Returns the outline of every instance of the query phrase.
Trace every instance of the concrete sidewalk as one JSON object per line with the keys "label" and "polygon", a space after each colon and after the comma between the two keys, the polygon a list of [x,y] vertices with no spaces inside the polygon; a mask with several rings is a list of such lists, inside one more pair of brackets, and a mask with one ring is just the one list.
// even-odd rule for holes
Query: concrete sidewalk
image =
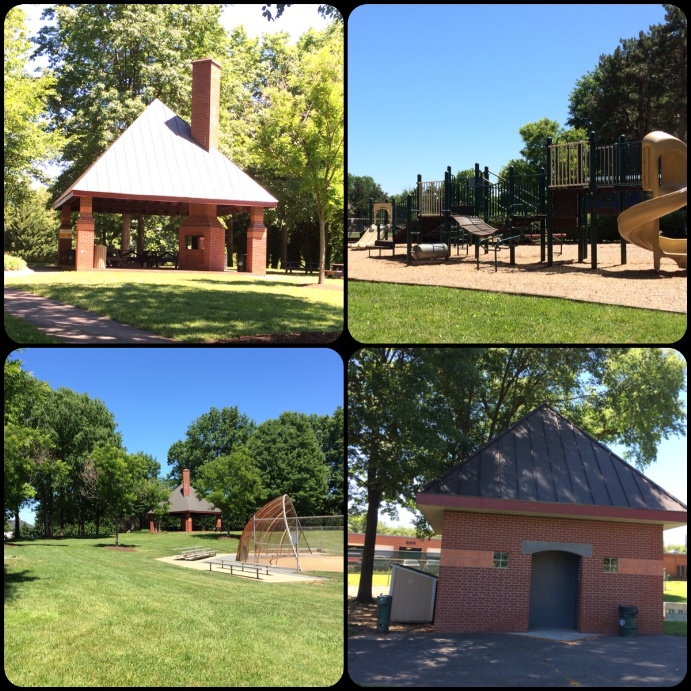
{"label": "concrete sidewalk", "polygon": [[687,638],[671,636],[645,636],[630,638],[612,636],[584,639],[570,642],[504,634],[379,634],[375,636],[353,636],[347,639],[349,676],[356,684],[368,686],[419,687],[554,687],[558,686],[645,687],[674,686],[682,682],[687,670]]}
{"label": "concrete sidewalk", "polygon": [[5,296],[4,305],[6,312],[31,324],[46,334],[71,343],[128,344],[151,344],[174,343],[174,340],[151,334],[139,329],[82,309],[29,293],[24,292],[5,286],[4,292]]}

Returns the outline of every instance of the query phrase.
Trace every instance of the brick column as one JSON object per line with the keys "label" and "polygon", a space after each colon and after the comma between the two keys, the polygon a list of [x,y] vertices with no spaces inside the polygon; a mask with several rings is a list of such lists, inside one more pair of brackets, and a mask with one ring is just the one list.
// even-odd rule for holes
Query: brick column
{"label": "brick column", "polygon": [[[179,226],[179,258],[178,265],[180,269],[197,270],[225,271],[225,229],[221,224],[216,215],[217,209],[216,205],[189,203],[189,216]],[[186,236],[195,236],[202,239],[198,242],[199,247],[188,250]]]}
{"label": "brick column", "polygon": [[92,214],[92,197],[81,197],[79,217],[77,221],[77,234],[76,245],[75,270],[92,270],[94,261],[94,237],[95,231],[94,222]]}
{"label": "brick column", "polygon": [[74,264],[71,257],[72,243],[72,239],[73,233],[71,223],[71,206],[66,205],[61,208],[61,222],[59,231],[58,248],[58,267],[65,267],[74,268]]}
{"label": "brick column", "polygon": [[266,229],[264,225],[263,218],[264,209],[261,207],[252,207],[250,224],[247,233],[247,272],[257,275],[266,275],[266,256],[267,246]]}

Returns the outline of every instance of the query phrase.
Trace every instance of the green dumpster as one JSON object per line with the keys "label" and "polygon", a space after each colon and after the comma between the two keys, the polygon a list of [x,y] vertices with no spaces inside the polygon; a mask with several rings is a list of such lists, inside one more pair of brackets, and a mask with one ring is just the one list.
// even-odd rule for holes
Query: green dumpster
{"label": "green dumpster", "polygon": [[375,599],[378,607],[378,614],[377,631],[381,633],[387,633],[388,631],[390,618],[392,597],[389,595],[380,595]]}
{"label": "green dumpster", "polygon": [[637,637],[637,622],[638,608],[635,606],[619,606],[619,622],[620,636],[625,637]]}

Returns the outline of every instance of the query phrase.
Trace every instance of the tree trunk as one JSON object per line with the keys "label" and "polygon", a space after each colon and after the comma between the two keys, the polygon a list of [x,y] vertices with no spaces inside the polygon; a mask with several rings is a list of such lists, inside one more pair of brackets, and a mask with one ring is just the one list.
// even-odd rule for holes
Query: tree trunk
{"label": "tree trunk", "polygon": [[362,554],[362,558],[360,580],[356,601],[360,603],[369,604],[373,602],[372,591],[373,570],[378,517],[378,511],[381,501],[381,491],[372,489],[368,489],[368,504],[365,527],[365,540]]}
{"label": "tree trunk", "polygon": [[326,249],[326,220],[320,213],[319,220],[319,242],[320,246],[319,265],[319,276],[318,283],[323,284],[325,279]]}

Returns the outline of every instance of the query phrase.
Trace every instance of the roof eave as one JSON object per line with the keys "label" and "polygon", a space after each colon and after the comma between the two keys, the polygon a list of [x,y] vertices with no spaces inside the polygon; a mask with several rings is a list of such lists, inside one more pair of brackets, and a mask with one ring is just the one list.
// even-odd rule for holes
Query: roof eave
{"label": "roof eave", "polygon": [[237,200],[184,197],[169,197],[157,195],[138,195],[111,193],[96,192],[85,190],[71,189],[56,201],[53,205],[53,209],[59,209],[73,198],[86,197],[109,199],[115,199],[130,200],[134,199],[148,201],[172,203],[214,204],[218,206],[225,206],[275,208],[279,202],[273,198],[273,201],[263,200]]}
{"label": "roof eave", "polygon": [[517,500],[426,493],[418,493],[416,499],[418,507],[436,532],[443,533],[443,514],[444,510],[501,513],[516,515],[528,515],[548,517],[556,517],[623,522],[658,523],[663,525],[665,530],[686,525],[687,521],[687,511],[660,510],[550,502]]}

